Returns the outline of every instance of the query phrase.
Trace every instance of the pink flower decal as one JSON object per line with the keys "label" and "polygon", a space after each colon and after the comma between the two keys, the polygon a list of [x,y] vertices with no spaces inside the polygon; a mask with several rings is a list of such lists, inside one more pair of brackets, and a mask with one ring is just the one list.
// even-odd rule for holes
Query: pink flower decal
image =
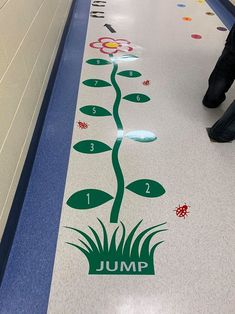
{"label": "pink flower decal", "polygon": [[133,50],[133,48],[129,46],[130,42],[128,40],[122,39],[114,39],[110,37],[101,37],[103,38],[99,38],[97,42],[94,42],[90,43],[90,47],[95,48],[100,50],[100,52],[107,54],[114,54],[118,52],[125,52],[123,53],[129,52]]}

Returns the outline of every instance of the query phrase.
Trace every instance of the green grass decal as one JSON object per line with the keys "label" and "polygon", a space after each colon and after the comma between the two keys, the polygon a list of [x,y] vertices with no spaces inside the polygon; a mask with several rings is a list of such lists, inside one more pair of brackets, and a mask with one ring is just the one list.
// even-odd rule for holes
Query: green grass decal
{"label": "green grass decal", "polygon": [[89,263],[89,274],[98,275],[103,275],[107,274],[112,275],[118,274],[125,275],[155,275],[154,264],[154,253],[156,249],[163,241],[158,241],[151,245],[150,244],[153,237],[162,232],[168,230],[164,228],[165,223],[160,224],[146,229],[141,232],[136,236],[135,236],[142,221],[141,221],[131,230],[129,234],[126,234],[126,229],[123,223],[121,221],[121,235],[119,234],[120,225],[116,228],[111,236],[109,237],[105,226],[102,221],[98,218],[102,231],[102,241],[98,235],[101,231],[95,231],[92,227],[88,226],[92,233],[92,236],[83,231],[72,227],[65,227],[68,229],[75,231],[81,238],[78,243],[65,242],[81,251],[86,257]]}

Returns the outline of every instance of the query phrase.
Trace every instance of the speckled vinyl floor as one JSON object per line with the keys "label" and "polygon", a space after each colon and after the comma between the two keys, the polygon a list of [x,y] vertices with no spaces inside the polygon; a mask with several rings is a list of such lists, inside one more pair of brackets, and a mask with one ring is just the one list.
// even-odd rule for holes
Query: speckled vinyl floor
{"label": "speckled vinyl floor", "polygon": [[48,309],[48,314],[108,314],[112,313],[119,314],[232,314],[235,310],[235,199],[234,195],[235,179],[235,143],[219,144],[210,142],[206,131],[222,114],[234,98],[234,86],[228,93],[227,100],[216,111],[203,108],[201,101],[207,88],[207,80],[223,48],[228,31],[205,1],[187,0],[181,3],[174,0],[166,1],[107,0],[103,1],[94,1],[91,10],[105,13],[94,13],[90,16],[78,97],[69,165]]}
{"label": "speckled vinyl floor", "polygon": [[219,109],[210,110],[203,107],[201,101],[207,87],[207,79],[221,52],[228,32],[222,23],[204,1],[139,1],[130,0],[120,1],[93,1],[102,7],[92,6],[91,10],[105,13],[93,13],[90,18],[85,48],[69,164],[48,310],[48,314],[76,313],[80,314],[107,313],[159,314],[234,313],[235,303],[235,211],[234,187],[235,183],[235,143],[219,144],[210,142],[206,131],[221,115],[234,98],[234,87],[229,91],[227,99]]}

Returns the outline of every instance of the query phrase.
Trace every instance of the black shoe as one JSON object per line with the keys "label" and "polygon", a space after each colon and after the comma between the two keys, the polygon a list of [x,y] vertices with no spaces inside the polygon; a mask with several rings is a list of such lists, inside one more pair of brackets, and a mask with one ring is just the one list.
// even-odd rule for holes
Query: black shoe
{"label": "black shoe", "polygon": [[222,98],[215,102],[212,102],[208,101],[206,95],[205,95],[202,101],[203,105],[208,108],[216,108],[220,106],[222,102],[226,99],[226,96],[223,96]]}
{"label": "black shoe", "polygon": [[213,132],[212,128],[207,128],[207,132],[209,137],[211,140],[211,141],[215,142],[222,143],[232,142],[235,138],[235,137],[231,137],[225,138],[227,137],[220,136],[213,134]]}
{"label": "black shoe", "polygon": [[209,137],[213,140],[219,142],[230,142],[234,140],[235,138],[235,99],[230,106],[228,108],[223,115],[212,127],[207,130],[208,132]]}

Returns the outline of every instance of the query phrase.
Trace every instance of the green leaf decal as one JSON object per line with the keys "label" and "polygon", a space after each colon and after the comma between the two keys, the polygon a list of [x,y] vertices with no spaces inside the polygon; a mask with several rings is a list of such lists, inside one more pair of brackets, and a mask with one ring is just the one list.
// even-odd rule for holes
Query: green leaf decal
{"label": "green leaf decal", "polygon": [[141,75],[141,73],[137,71],[130,70],[126,70],[126,71],[119,72],[118,75],[130,78],[134,78],[142,76]]}
{"label": "green leaf decal", "polygon": [[133,182],[126,187],[129,190],[139,195],[146,197],[153,198],[158,197],[164,194],[165,192],[165,190],[161,184],[155,181],[148,179],[142,179]]}
{"label": "green leaf decal", "polygon": [[112,114],[106,109],[99,106],[93,105],[87,105],[89,106],[85,106],[81,108],[80,107],[80,111],[85,114],[92,116],[111,116]]}
{"label": "green leaf decal", "polygon": [[95,154],[100,153],[111,150],[111,148],[106,144],[102,142],[95,140],[85,140],[79,142],[73,146],[74,149],[79,152],[89,154]]}
{"label": "green leaf decal", "polygon": [[127,62],[134,61],[140,57],[134,55],[128,54],[126,55],[118,56],[119,57],[115,56],[114,56],[110,59],[113,61],[117,61],[115,62],[121,61],[125,61]]}
{"label": "green leaf decal", "polygon": [[101,190],[95,189],[84,189],[86,190],[82,190],[75,193],[68,199],[67,204],[69,206],[72,208],[77,209],[84,210],[93,208],[101,205],[107,202],[112,199],[113,199],[113,197],[107,193]]}
{"label": "green leaf decal", "polygon": [[137,131],[132,131],[127,133],[125,136],[135,141],[146,143],[148,142],[152,142],[156,140],[157,138],[154,133],[149,131],[143,130],[135,130]]}
{"label": "green leaf decal", "polygon": [[129,54],[125,55],[122,55],[121,58],[122,59],[129,61],[132,61],[138,59],[139,57],[135,55]]}
{"label": "green leaf decal", "polygon": [[100,79],[89,79],[84,81],[83,80],[83,84],[90,87],[104,87],[111,86],[111,84],[110,83]]}
{"label": "green leaf decal", "polygon": [[132,94],[130,94],[124,97],[122,97],[126,100],[133,102],[141,103],[148,102],[150,99],[147,95],[136,93]]}
{"label": "green leaf decal", "polygon": [[93,65],[105,65],[112,64],[111,62],[104,59],[94,58],[96,59],[90,59],[86,61],[88,64]]}

